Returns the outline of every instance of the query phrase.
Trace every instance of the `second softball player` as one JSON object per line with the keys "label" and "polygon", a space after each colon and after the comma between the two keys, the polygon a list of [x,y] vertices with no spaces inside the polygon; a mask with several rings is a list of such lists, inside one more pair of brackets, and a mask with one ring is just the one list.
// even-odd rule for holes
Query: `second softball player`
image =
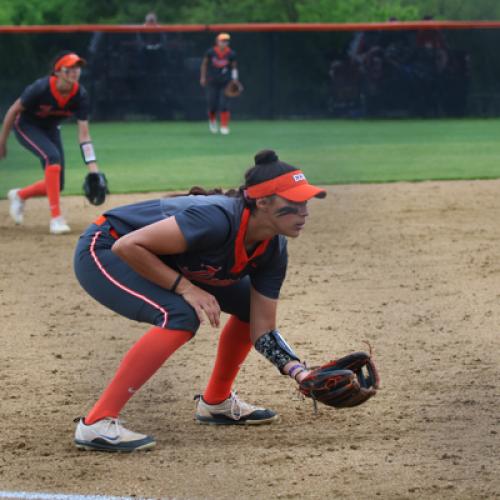
{"label": "second softball player", "polygon": [[60,132],[60,122],[75,114],[78,125],[78,138],[83,158],[90,172],[97,172],[98,168],[89,132],[88,117],[88,99],[87,92],[79,83],[81,68],[86,62],[76,54],[71,52],[63,52],[55,59],[50,76],[40,78],[27,87],[6,113],[0,135],[0,160],[7,155],[7,140],[12,127],[20,144],[39,158],[44,170],[44,179],[21,189],[13,189],[8,192],[10,203],[10,214],[16,224],[23,224],[25,202],[30,198],[47,196],[49,203],[51,217],[49,229],[51,234],[62,234],[70,232],[70,228],[61,213],[60,202],[60,193],[64,187],[64,154]]}
{"label": "second softball player", "polygon": [[220,133],[224,135],[229,134],[230,111],[228,99],[225,94],[225,89],[228,83],[232,80],[238,81],[238,71],[235,51],[230,48],[230,35],[227,33],[220,33],[216,38],[216,44],[206,52],[202,62],[200,74],[200,82],[201,86],[206,88],[206,94],[208,110],[209,126],[209,130],[213,133],[217,133],[219,129],[217,122],[217,114],[219,114],[220,122]]}

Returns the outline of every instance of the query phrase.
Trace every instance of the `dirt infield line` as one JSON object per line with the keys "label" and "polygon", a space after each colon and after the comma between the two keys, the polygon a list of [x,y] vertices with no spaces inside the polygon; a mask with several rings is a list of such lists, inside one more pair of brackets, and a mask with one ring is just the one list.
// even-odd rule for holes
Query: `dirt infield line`
{"label": "dirt infield line", "polygon": [[34,500],[148,500],[144,498],[115,496],[88,495],[72,494],[49,493],[18,491],[0,491],[0,499],[13,500],[13,499]]}

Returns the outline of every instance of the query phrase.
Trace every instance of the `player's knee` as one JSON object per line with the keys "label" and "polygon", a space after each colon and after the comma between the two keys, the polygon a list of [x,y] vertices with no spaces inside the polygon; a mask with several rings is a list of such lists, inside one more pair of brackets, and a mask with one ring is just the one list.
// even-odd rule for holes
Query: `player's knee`
{"label": "player's knee", "polygon": [[[189,331],[195,334],[200,326],[200,322],[194,310],[186,304],[186,307],[178,308],[175,310],[168,311],[166,316],[167,322],[166,324],[168,329]],[[161,313],[157,313],[155,320],[155,325],[160,326],[165,325],[165,315]]]}
{"label": "player's knee", "polygon": [[233,314],[237,319],[244,323],[249,323],[250,321],[250,313],[249,309],[247,310],[241,310],[234,313]]}
{"label": "player's knee", "polygon": [[62,158],[61,154],[57,151],[53,150],[55,151],[48,152],[46,161],[49,166],[58,165],[60,168],[60,166],[62,162]]}

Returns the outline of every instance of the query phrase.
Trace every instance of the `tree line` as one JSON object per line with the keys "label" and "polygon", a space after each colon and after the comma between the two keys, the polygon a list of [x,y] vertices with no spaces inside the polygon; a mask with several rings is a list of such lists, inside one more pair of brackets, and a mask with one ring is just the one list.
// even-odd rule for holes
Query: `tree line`
{"label": "tree line", "polygon": [[500,2],[496,0],[477,0],[473,1],[455,0],[239,0],[235,2],[227,0],[85,0],[0,0],[0,25],[66,24],[141,24],[146,13],[152,11],[157,14],[159,22],[163,24],[180,23],[199,23],[203,24],[243,22],[370,22],[383,21],[393,18],[401,20],[418,20],[430,15],[437,19],[462,20],[489,20],[500,19]]}

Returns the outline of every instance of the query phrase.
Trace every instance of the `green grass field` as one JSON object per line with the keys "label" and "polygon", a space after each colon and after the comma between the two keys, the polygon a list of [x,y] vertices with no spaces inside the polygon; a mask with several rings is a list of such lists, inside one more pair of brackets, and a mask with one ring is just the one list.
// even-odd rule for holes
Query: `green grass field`
{"label": "green grass field", "polygon": [[[311,181],[322,184],[373,182],[412,181],[436,179],[471,179],[500,177],[500,120],[351,121],[334,120],[330,121],[296,121],[234,122],[231,136],[210,135],[204,122],[95,123],[90,126],[100,166],[107,175],[112,192],[164,191],[188,188],[193,185],[230,187],[241,184],[243,171],[252,164],[253,154],[259,149],[272,148],[277,150],[281,158],[303,168]],[[0,196],[4,197],[8,189],[30,183],[41,177],[41,168],[37,159],[21,147],[11,134],[8,146],[8,157],[0,163]],[[75,124],[67,124],[62,126],[67,162],[67,179],[66,194],[80,193],[85,170],[77,144]]]}

